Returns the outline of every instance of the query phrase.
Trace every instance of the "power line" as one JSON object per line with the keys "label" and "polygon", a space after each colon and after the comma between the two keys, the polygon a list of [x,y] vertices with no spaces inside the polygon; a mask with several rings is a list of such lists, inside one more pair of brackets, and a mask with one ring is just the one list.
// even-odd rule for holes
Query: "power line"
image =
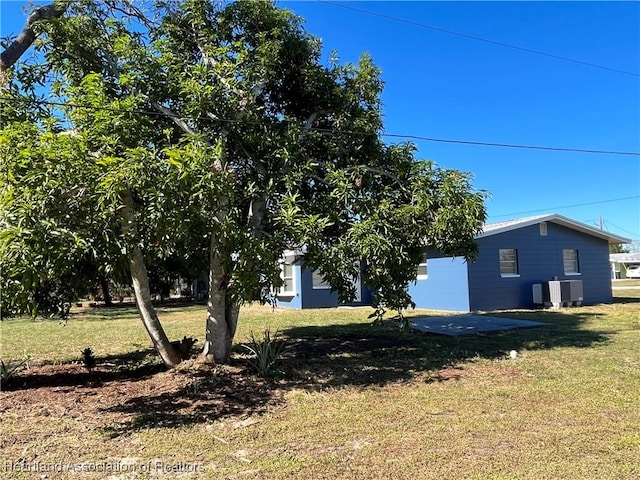
{"label": "power line", "polygon": [[624,228],[619,226],[608,220],[604,219],[605,224],[609,224],[618,229],[624,232],[634,236],[636,236],[639,234],[636,232],[632,232]]}
{"label": "power line", "polygon": [[[382,132],[380,136],[403,139],[466,145],[521,149],[528,149],[565,152],[597,154],[632,156],[640,156],[640,152],[618,151],[546,146],[514,144],[474,141],[470,140],[447,139],[414,135]],[[7,98],[0,98],[0,101],[27,102],[33,104],[45,105],[62,107],[83,108],[98,111],[105,111],[119,113],[139,114],[168,117],[181,118],[180,116],[167,114],[163,112],[152,110],[138,110],[134,109],[128,110],[116,108],[104,107],[97,107],[92,105],[64,102],[57,102],[44,100]],[[372,133],[367,132],[344,130],[338,130],[323,128],[311,128],[312,131],[327,133],[366,136],[372,135]],[[214,118],[215,121],[223,123],[239,123],[240,121],[232,119],[218,118]],[[257,125],[259,122],[249,122]],[[210,117],[202,117],[204,118],[211,119]]]}
{"label": "power line", "polygon": [[640,195],[633,196],[613,199],[611,199],[593,202],[589,202],[571,205],[559,206],[533,210],[517,212],[513,213],[498,215],[492,215],[491,218],[511,217],[525,214],[534,213],[545,212],[563,209],[607,203],[630,200],[635,199],[639,199]]}
{"label": "power line", "polygon": [[555,147],[532,145],[510,144],[460,140],[441,139],[435,138],[410,135],[382,134],[382,136],[395,137],[436,142],[462,144],[498,147],[508,148],[531,149],[553,151],[558,151],[584,153],[622,155],[640,156],[640,153],[636,152],[613,151],[562,147]]}
{"label": "power line", "polygon": [[612,231],[612,228],[608,227],[608,225],[614,228],[622,231],[630,235],[634,236],[634,240],[638,234],[637,232],[632,232],[611,222],[611,221],[607,220],[602,217],[600,217],[597,219],[583,220],[582,222],[586,224],[592,224],[602,230]]}
{"label": "power line", "polygon": [[435,31],[495,45],[547,57],[582,65],[588,66],[631,76],[640,77],[640,74],[619,69],[596,64],[545,52],[502,42],[442,28],[380,13],[354,7],[340,3],[323,0],[316,0],[318,2],[350,10],[368,15],[382,18],[410,25]]}

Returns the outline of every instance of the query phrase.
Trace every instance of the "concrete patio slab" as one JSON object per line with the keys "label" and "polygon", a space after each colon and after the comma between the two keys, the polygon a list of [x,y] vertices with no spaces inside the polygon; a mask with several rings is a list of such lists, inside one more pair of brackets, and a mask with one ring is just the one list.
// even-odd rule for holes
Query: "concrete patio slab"
{"label": "concrete patio slab", "polygon": [[546,325],[545,323],[528,320],[520,320],[498,317],[468,314],[462,315],[441,316],[433,317],[420,317],[411,319],[411,324],[414,329],[421,331],[452,336],[467,335],[486,332],[500,331],[521,328],[531,328]]}

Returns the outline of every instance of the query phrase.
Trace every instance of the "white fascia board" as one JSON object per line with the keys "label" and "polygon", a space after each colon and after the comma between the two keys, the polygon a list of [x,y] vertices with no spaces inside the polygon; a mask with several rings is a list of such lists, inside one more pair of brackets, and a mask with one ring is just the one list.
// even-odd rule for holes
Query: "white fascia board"
{"label": "white fascia board", "polygon": [[558,214],[547,214],[538,216],[497,223],[487,225],[484,232],[476,236],[476,238],[481,238],[506,232],[536,224],[543,222],[551,222],[600,238],[607,240],[609,244],[621,244],[630,243],[631,239],[619,236],[614,234],[571,219]]}

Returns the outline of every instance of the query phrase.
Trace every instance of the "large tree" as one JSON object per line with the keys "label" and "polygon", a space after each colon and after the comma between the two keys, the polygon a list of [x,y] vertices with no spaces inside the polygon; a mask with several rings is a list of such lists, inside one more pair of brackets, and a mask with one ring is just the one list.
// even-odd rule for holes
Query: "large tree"
{"label": "large tree", "polygon": [[[406,288],[427,248],[471,258],[475,252],[474,238],[485,220],[484,193],[472,188],[470,175],[415,159],[412,144],[387,145],[382,141],[381,74],[366,53],[357,64],[340,64],[334,57],[323,65],[319,41],[305,32],[298,17],[267,2],[239,2],[223,5],[194,1],[158,3],[149,13],[128,4],[79,2],[40,24],[40,64],[26,63],[8,70],[12,83],[3,93],[3,108],[13,110],[0,135],[4,151],[2,173],[6,178],[0,222],[8,233],[0,243],[4,253],[19,236],[14,233],[26,218],[45,230],[32,236],[40,240],[52,231],[41,226],[48,219],[69,231],[64,246],[80,255],[90,251],[98,227],[128,260],[140,315],[165,363],[173,366],[180,358],[169,343],[151,303],[146,261],[178,256],[208,262],[209,280],[204,357],[213,362],[228,361],[242,303],[256,298],[269,302],[281,284],[279,260],[286,249],[303,249],[302,263],[320,271],[344,300],[354,296],[352,278],[358,276],[374,290],[379,315],[386,309],[401,310],[412,304]],[[40,172],[40,181],[82,185],[76,196],[101,220],[89,222],[47,207],[45,217],[34,217],[14,204],[27,186],[30,171]],[[31,83],[46,74],[51,95],[62,105],[49,113],[59,119],[43,121]],[[16,261],[4,283],[25,289]],[[64,205],[69,197],[54,189],[52,202]],[[63,151],[70,167],[59,167],[56,151]],[[39,149],[25,148],[18,137],[37,145]],[[366,260],[362,271],[355,266],[360,259]]]}

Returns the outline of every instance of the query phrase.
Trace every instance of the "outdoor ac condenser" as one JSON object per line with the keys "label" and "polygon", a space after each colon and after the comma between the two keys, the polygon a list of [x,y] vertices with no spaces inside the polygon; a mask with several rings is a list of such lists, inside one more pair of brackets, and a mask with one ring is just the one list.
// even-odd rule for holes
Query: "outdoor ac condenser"
{"label": "outdoor ac condenser", "polygon": [[532,285],[533,293],[533,303],[537,305],[541,305],[545,303],[544,302],[542,292],[542,284],[534,284]]}
{"label": "outdoor ac condenser", "polygon": [[[562,297],[561,282],[556,280],[543,283],[543,296],[546,296],[545,300],[549,302],[554,307],[560,307],[562,302]],[[545,292],[548,295],[544,295]]]}
{"label": "outdoor ac condenser", "polygon": [[568,305],[574,305],[578,306],[582,304],[583,300],[583,285],[581,280],[567,280],[559,281],[555,280],[532,285],[533,301],[534,304],[557,307]]}
{"label": "outdoor ac condenser", "polygon": [[581,305],[583,301],[583,282],[580,280],[565,280],[560,282],[561,284],[561,298],[562,302],[569,302],[574,303],[577,305]]}

